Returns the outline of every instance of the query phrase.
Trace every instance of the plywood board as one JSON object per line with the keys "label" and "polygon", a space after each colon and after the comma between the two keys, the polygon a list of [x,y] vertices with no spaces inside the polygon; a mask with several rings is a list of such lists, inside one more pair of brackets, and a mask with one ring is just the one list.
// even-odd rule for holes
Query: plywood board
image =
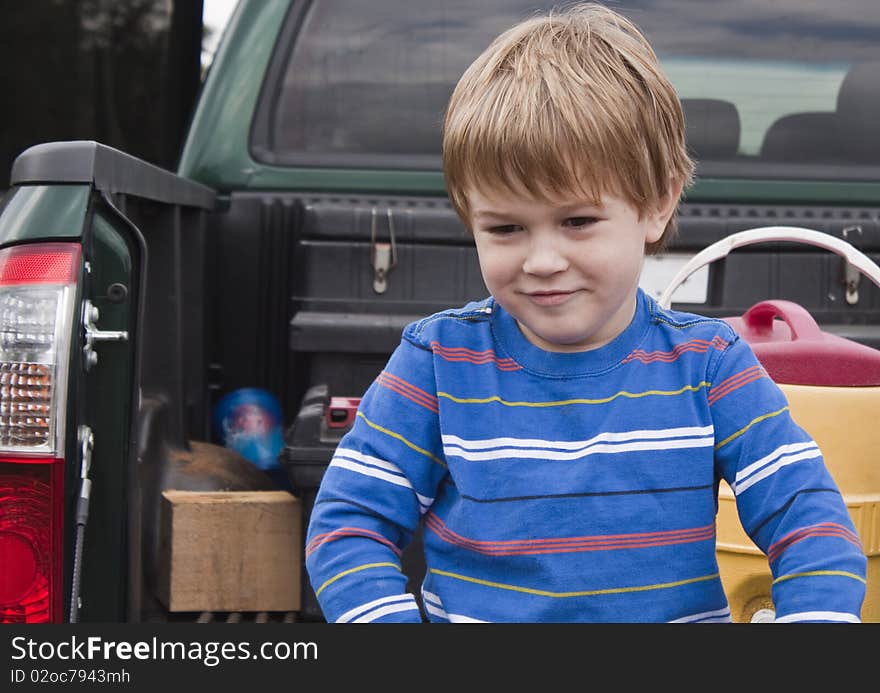
{"label": "plywood board", "polygon": [[162,493],[160,560],[157,595],[169,611],[296,611],[300,609],[302,557],[302,515],[300,499],[285,491],[209,492],[167,490]]}

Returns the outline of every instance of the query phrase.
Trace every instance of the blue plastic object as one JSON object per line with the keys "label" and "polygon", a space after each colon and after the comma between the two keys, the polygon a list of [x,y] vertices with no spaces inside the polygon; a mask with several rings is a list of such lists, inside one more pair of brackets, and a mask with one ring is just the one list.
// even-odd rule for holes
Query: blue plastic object
{"label": "blue plastic object", "polygon": [[214,407],[212,418],[214,435],[221,444],[236,451],[251,461],[264,471],[273,472],[280,469],[278,456],[284,446],[282,428],[282,412],[279,402],[270,392],[257,388],[243,388],[231,392],[222,397]]}

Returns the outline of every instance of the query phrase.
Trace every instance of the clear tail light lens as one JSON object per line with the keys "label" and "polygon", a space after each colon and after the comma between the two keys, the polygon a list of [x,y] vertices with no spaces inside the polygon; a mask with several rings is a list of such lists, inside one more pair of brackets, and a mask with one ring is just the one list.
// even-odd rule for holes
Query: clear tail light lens
{"label": "clear tail light lens", "polygon": [[0,250],[0,623],[33,623],[62,621],[62,592],[64,512],[64,445],[66,410],[67,368],[74,315],[75,291],[82,253],[77,243],[48,243],[18,246]]}
{"label": "clear tail light lens", "polygon": [[80,254],[79,245],[54,243],[20,246],[0,250],[0,450],[44,452],[54,452],[63,438],[64,409],[57,406],[56,397],[64,395],[66,382],[66,359],[69,354],[69,339],[76,277],[78,273]]}

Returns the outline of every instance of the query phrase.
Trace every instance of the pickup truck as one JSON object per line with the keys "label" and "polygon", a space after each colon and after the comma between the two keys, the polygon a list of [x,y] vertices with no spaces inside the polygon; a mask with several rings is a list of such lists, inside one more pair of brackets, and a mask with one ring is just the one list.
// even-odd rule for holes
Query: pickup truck
{"label": "pickup truck", "polygon": [[[176,172],[167,171],[94,141],[50,142],[30,147],[15,160],[0,217],[0,622],[155,622],[204,619],[205,614],[172,612],[157,596],[163,492],[169,489],[224,492],[276,490],[284,484],[218,442],[210,417],[220,398],[242,388],[260,388],[275,395],[284,414],[285,448],[278,458],[307,521],[310,501],[352,407],[383,366],[407,322],[486,295],[472,242],[447,200],[440,165],[440,124],[445,102],[461,72],[497,33],[545,1],[239,0],[202,88]],[[804,227],[848,243],[875,262],[880,255],[880,11],[874,0],[844,0],[818,8],[793,0],[772,3],[645,0],[614,3],[644,29],[683,98],[689,146],[698,162],[697,178],[679,207],[679,233],[665,254],[647,260],[641,286],[657,297],[689,258],[736,232],[766,226]],[[676,307],[718,317],[738,316],[763,299],[786,299],[804,307],[824,331],[873,348],[880,347],[880,291],[843,258],[819,248],[778,240],[749,245],[692,274],[673,297]],[[285,620],[322,621],[305,576],[300,607]],[[865,538],[868,555],[880,553],[875,536]],[[418,553],[408,563],[417,580]],[[869,593],[879,589],[871,572]]]}

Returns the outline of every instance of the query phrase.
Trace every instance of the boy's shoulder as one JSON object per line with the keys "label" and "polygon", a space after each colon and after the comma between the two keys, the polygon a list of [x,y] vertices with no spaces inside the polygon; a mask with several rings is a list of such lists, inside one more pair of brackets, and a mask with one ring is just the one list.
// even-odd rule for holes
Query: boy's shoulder
{"label": "boy's shoulder", "polygon": [[435,313],[413,322],[406,326],[403,333],[404,338],[417,344],[426,346],[444,336],[448,336],[452,332],[470,333],[473,338],[475,330],[479,332],[487,331],[494,306],[494,300],[489,297],[479,301],[471,301],[460,307],[446,309]]}
{"label": "boy's shoulder", "polygon": [[649,303],[654,323],[663,330],[678,333],[688,339],[711,339],[718,336],[730,344],[739,339],[738,335],[730,324],[721,318],[715,318],[695,313],[660,307],[656,301],[650,299]]}

